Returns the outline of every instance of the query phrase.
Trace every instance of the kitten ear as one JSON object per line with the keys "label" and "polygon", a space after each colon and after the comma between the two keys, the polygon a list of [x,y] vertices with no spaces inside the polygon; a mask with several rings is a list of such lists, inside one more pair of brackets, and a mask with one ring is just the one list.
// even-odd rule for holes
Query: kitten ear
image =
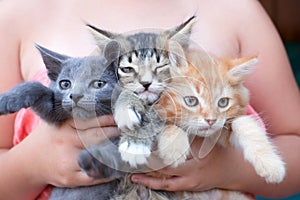
{"label": "kitten ear", "polygon": [[258,59],[255,55],[255,57],[246,57],[232,60],[232,67],[228,72],[228,74],[230,78],[233,82],[238,83],[243,82],[246,78],[246,77],[252,73],[255,67],[255,65],[258,61]]}
{"label": "kitten ear", "polygon": [[[169,41],[168,44],[168,51],[169,59],[171,63],[172,68],[170,69],[174,69],[177,71],[179,68],[179,70],[183,70],[187,68],[188,67],[188,63],[186,59],[185,53],[182,47],[178,42],[174,41]],[[174,67],[175,65],[175,68]]]}
{"label": "kitten ear", "polygon": [[86,24],[88,31],[91,33],[95,40],[98,47],[99,45],[100,49],[103,49],[108,42],[114,39],[117,35],[117,34],[112,33],[108,31],[100,29],[92,25],[88,24]]}
{"label": "kitten ear", "polygon": [[109,65],[108,67],[113,67],[113,70],[116,71],[117,71],[119,58],[120,56],[121,49],[120,45],[117,41],[113,40],[106,44],[103,51],[103,54]]}
{"label": "kitten ear", "polygon": [[105,45],[103,52],[103,54],[106,59],[111,62],[117,60],[119,58],[121,50],[120,44],[117,41],[113,40],[111,41]]}
{"label": "kitten ear", "polygon": [[35,44],[35,46],[39,51],[42,57],[44,63],[48,71],[48,76],[52,81],[56,81],[56,80],[58,76],[61,71],[62,67],[62,63],[66,60],[70,58],[69,56],[63,55],[52,51],[41,46],[37,44]]}
{"label": "kitten ear", "polygon": [[170,40],[173,40],[178,42],[183,48],[187,48],[192,30],[194,23],[195,25],[196,20],[196,16],[193,16],[188,19],[188,20],[176,27],[170,30],[166,31],[167,34]]}

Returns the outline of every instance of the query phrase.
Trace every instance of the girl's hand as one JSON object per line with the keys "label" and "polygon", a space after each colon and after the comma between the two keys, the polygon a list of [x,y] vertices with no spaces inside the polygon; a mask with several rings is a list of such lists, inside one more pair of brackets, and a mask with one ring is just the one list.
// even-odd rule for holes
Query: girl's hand
{"label": "girl's hand", "polygon": [[60,127],[53,126],[43,123],[31,134],[23,141],[28,144],[28,149],[32,152],[31,155],[32,164],[29,165],[31,177],[35,177],[35,180],[44,183],[60,187],[70,187],[92,185],[94,184],[109,181],[107,180],[97,180],[88,176],[83,172],[81,170],[77,162],[77,157],[80,151],[90,145],[96,144],[107,138],[118,134],[117,128],[115,126],[112,116],[102,116],[92,120],[82,121],[77,120],[75,121],[71,120]]}
{"label": "girl's hand", "polygon": [[223,147],[216,145],[210,153],[204,158],[200,160],[197,156],[203,139],[197,139],[192,143],[193,153],[194,156],[190,156],[186,162],[180,165],[176,168],[166,167],[158,171],[159,172],[165,175],[170,176],[169,178],[161,178],[149,176],[145,174],[136,174],[132,176],[132,181],[138,183],[142,184],[153,189],[159,190],[176,191],[199,191],[208,190],[214,188],[223,188],[225,185],[227,189],[232,182],[236,183],[235,178],[239,176],[238,174],[240,170],[239,167],[239,163],[244,161],[243,160],[241,153],[234,149],[230,147]]}

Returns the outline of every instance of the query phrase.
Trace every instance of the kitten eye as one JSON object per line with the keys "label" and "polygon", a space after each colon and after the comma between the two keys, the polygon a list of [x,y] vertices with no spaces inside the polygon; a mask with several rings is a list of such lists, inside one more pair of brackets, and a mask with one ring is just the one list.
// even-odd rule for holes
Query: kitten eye
{"label": "kitten eye", "polygon": [[97,89],[104,87],[106,83],[105,81],[97,80],[92,82],[92,86]]}
{"label": "kitten eye", "polygon": [[187,106],[192,107],[198,105],[199,103],[198,99],[194,96],[187,96],[183,98],[185,99],[184,100]]}
{"label": "kitten eye", "polygon": [[167,63],[156,67],[156,69],[162,68],[170,64],[171,63]]}
{"label": "kitten eye", "polygon": [[224,98],[220,98],[218,102],[218,106],[221,108],[224,108],[228,106],[229,102],[229,98],[227,97],[222,97]]}
{"label": "kitten eye", "polygon": [[167,63],[156,67],[154,71],[155,75],[156,74],[164,70],[169,69],[169,66],[167,66],[171,63]]}
{"label": "kitten eye", "polygon": [[134,72],[134,68],[130,67],[123,67],[122,66],[121,71],[125,73],[130,73]]}
{"label": "kitten eye", "polygon": [[59,83],[60,88],[63,89],[69,89],[71,86],[71,82],[68,80],[61,80]]}

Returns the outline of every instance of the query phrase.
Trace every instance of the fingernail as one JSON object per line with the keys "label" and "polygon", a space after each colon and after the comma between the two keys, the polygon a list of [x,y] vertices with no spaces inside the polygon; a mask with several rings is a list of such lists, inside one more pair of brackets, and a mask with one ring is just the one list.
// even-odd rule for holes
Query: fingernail
{"label": "fingernail", "polygon": [[136,175],[132,175],[131,179],[133,183],[134,182],[138,182],[139,179],[138,178]]}

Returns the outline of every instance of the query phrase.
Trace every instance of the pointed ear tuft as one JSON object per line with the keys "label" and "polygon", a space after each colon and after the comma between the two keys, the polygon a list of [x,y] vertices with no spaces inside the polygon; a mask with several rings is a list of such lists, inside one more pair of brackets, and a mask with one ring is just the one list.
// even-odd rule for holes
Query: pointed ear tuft
{"label": "pointed ear tuft", "polygon": [[110,32],[100,29],[92,25],[88,24],[86,24],[88,31],[91,33],[94,38],[96,42],[96,45],[100,47],[100,49],[103,49],[107,43],[113,39],[118,35]]}
{"label": "pointed ear tuft", "polygon": [[35,44],[35,46],[39,51],[42,57],[44,63],[48,71],[48,76],[52,81],[56,81],[58,76],[61,71],[62,67],[62,63],[66,60],[70,58],[69,56],[66,56],[52,51],[37,44]]}
{"label": "pointed ear tuft", "polygon": [[188,19],[188,20],[176,27],[172,29],[167,31],[170,41],[171,40],[177,41],[182,47],[187,48],[192,30],[194,23],[195,25],[196,20],[196,16],[193,16]]}
{"label": "pointed ear tuft", "polygon": [[253,71],[255,67],[255,65],[258,61],[258,59],[255,55],[255,57],[246,57],[238,59],[233,60],[233,66],[228,72],[228,74],[234,82],[239,83],[244,81],[248,75],[250,75]]}

